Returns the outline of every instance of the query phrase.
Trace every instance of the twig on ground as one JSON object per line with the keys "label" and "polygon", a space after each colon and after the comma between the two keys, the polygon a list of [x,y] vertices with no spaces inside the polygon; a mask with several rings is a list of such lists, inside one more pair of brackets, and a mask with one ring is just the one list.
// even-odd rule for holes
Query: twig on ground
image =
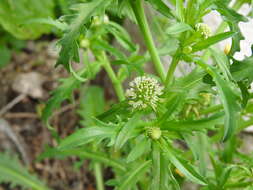
{"label": "twig on ground", "polygon": [[15,133],[12,129],[10,125],[6,120],[2,119],[0,119],[0,131],[1,131],[7,135],[12,141],[15,145],[20,153],[25,164],[28,165],[30,164],[30,160],[24,147],[24,143],[22,143],[22,142],[18,136],[19,135]]}
{"label": "twig on ground", "polygon": [[25,98],[27,96],[25,94],[21,94],[15,98],[4,107],[0,110],[0,117],[13,107]]}

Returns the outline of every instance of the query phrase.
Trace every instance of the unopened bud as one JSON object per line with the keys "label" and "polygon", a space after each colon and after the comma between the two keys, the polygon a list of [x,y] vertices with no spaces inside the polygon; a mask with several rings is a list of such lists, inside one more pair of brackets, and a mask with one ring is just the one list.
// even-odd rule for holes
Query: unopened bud
{"label": "unopened bud", "polygon": [[188,54],[192,52],[192,47],[191,46],[187,46],[183,48],[183,53]]}
{"label": "unopened bud", "polygon": [[90,44],[89,40],[87,39],[82,39],[80,43],[80,46],[83,48],[88,48]]}
{"label": "unopened bud", "polygon": [[161,132],[160,128],[156,127],[150,127],[148,130],[148,136],[154,140],[158,140],[161,136],[162,134],[162,130]]}
{"label": "unopened bud", "polygon": [[231,49],[231,45],[230,44],[226,44],[224,49],[224,53],[227,55],[228,55]]}

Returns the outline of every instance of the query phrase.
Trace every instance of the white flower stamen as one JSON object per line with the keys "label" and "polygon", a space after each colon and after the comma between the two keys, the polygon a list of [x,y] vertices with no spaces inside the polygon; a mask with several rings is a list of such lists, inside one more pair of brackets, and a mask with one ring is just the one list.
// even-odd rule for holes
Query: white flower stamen
{"label": "white flower stamen", "polygon": [[158,102],[161,100],[159,96],[162,95],[163,91],[163,87],[159,85],[158,81],[154,78],[149,77],[145,76],[141,76],[143,77],[138,77],[133,80],[133,81],[128,84],[131,88],[126,90],[126,96],[129,100],[129,104],[135,109],[137,109],[141,110],[146,108],[149,107],[153,108],[155,110],[157,107]]}

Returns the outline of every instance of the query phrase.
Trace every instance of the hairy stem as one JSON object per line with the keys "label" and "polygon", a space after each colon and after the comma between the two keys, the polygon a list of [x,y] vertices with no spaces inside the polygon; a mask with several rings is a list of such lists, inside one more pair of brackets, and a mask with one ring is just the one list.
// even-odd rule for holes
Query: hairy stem
{"label": "hairy stem", "polygon": [[104,69],[105,69],[110,79],[111,80],[116,93],[119,100],[119,101],[123,101],[125,99],[124,92],[123,88],[120,81],[118,79],[113,69],[112,68],[110,63],[105,53],[106,52],[102,52],[101,54],[101,58],[103,62]]}
{"label": "hairy stem", "polygon": [[142,0],[131,0],[131,4],[139,27],[141,32],[142,32],[143,37],[149,52],[151,56],[152,61],[156,70],[156,71],[164,83],[165,79],[165,74],[164,69],[162,64],[157,50],[155,46],[154,40],[153,40],[151,32],[149,28],[142,3]]}

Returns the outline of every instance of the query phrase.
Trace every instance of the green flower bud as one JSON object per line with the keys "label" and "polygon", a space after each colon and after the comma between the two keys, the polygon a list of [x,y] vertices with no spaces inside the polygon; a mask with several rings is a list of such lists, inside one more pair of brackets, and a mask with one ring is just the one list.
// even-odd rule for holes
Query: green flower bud
{"label": "green flower bud", "polygon": [[192,52],[192,47],[191,46],[187,46],[183,48],[183,53],[188,54]]}
{"label": "green flower bud", "polygon": [[156,127],[149,127],[147,133],[148,131],[148,136],[154,140],[158,140],[161,136],[162,134],[162,130],[161,132],[160,128]]}
{"label": "green flower bud", "polygon": [[89,40],[87,39],[82,39],[80,43],[80,46],[83,48],[88,48],[90,44]]}
{"label": "green flower bud", "polygon": [[195,25],[196,30],[198,33],[199,31],[201,35],[205,38],[206,38],[210,37],[212,32],[211,29],[207,24],[203,23],[199,23]]}

